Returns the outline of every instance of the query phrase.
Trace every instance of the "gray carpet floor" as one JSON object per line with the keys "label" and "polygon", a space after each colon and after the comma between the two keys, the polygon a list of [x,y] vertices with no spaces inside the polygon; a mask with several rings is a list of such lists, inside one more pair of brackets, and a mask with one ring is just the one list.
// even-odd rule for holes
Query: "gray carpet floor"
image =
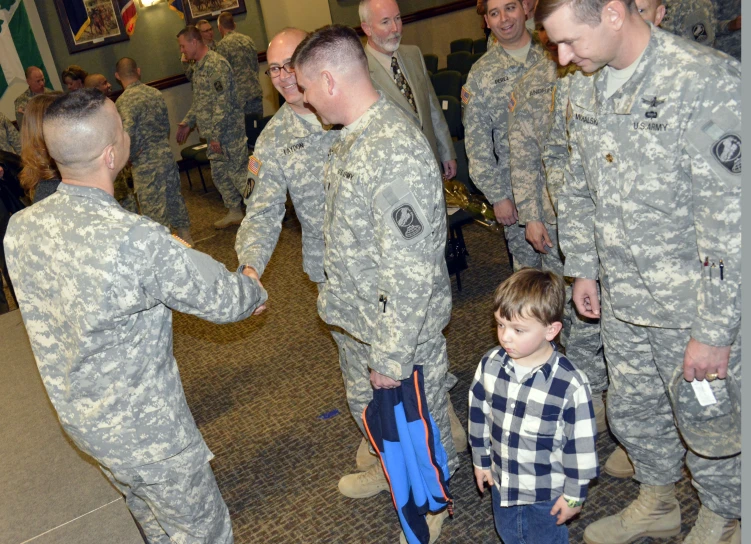
{"label": "gray carpet floor", "polygon": [[[216,457],[211,464],[232,516],[236,543],[322,543],[361,544],[398,542],[399,526],[389,494],[382,493],[370,499],[352,500],[338,494],[337,479],[354,470],[354,457],[361,437],[348,412],[335,345],[315,310],[316,289],[302,271],[300,225],[294,218],[285,222],[276,251],[262,280],[269,294],[268,311],[241,323],[219,326],[176,312],[174,316],[174,351],[181,371],[187,398],[204,438]],[[475,224],[463,228],[470,257],[468,270],[462,273],[462,291],[458,292],[454,278],[452,320],[446,331],[451,370],[460,380],[450,394],[461,421],[466,421],[468,387],[481,356],[496,343],[492,314],[492,292],[510,272],[502,235]],[[482,498],[475,487],[469,453],[461,453],[461,466],[450,484],[455,500],[455,517],[446,521],[439,543],[486,544],[501,542],[494,531],[489,491]],[[234,247],[236,227],[216,232],[211,225],[225,213],[219,194],[211,187],[208,170],[204,171],[210,191],[204,194],[193,171],[193,191],[183,178],[183,191],[193,225],[192,234],[198,248],[233,269],[238,265]],[[591,485],[589,498],[580,517],[570,523],[571,542],[582,542],[582,532],[588,523],[619,511],[638,495],[638,483],[604,475]],[[660,542],[681,543],[697,516],[698,498],[685,477],[678,487],[684,523],[682,536]],[[601,465],[615,447],[612,437],[606,434],[597,440]]]}

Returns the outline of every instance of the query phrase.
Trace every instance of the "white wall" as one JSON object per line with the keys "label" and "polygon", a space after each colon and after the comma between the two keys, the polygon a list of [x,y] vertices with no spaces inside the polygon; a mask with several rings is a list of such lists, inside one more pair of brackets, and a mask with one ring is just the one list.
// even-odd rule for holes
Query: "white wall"
{"label": "white wall", "polygon": [[450,52],[450,42],[457,39],[466,38],[478,39],[485,37],[481,27],[482,20],[474,8],[457,11],[410,24],[404,25],[402,43],[419,46],[423,54],[436,54],[439,59],[439,68],[446,67],[446,57]]}

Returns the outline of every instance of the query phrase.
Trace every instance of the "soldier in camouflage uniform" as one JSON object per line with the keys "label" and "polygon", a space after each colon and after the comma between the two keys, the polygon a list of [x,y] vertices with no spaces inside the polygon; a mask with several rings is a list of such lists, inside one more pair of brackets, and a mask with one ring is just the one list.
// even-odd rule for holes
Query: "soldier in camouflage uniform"
{"label": "soldier in camouflage uniform", "polygon": [[45,87],[45,78],[42,70],[34,66],[30,66],[25,71],[26,81],[30,87],[14,100],[14,105],[17,124],[19,128],[22,126],[24,110],[26,105],[33,96],[44,93],[53,92]]}
{"label": "soldier in camouflage uniform", "polygon": [[662,29],[682,37],[710,47],[714,47],[717,25],[717,21],[714,7],[711,0],[663,0],[666,9],[666,13],[660,25]]}
{"label": "soldier in camouflage uniform", "polygon": [[297,29],[287,29],[273,38],[268,47],[269,74],[275,87],[285,98],[285,103],[268,123],[257,140],[253,155],[250,159],[246,195],[246,215],[238,231],[235,245],[239,262],[253,268],[260,278],[277,244],[285,211],[286,196],[289,191],[302,230],[303,268],[311,280],[320,285],[325,281],[323,262],[324,245],[323,236],[323,214],[325,198],[323,183],[323,166],[332,143],[339,133],[323,126],[320,120],[304,101],[302,93],[298,90],[294,70],[290,62],[294,50],[308,33]]}
{"label": "soldier in camouflage uniform", "polygon": [[[447,454],[450,474],[457,469],[458,459],[451,435],[447,406],[446,375],[449,366],[443,329],[450,319],[451,293],[444,253],[447,231],[440,169],[423,134],[401,109],[373,88],[364,51],[353,29],[335,24],[316,31],[299,45],[293,58],[298,84],[325,123],[345,125],[325,164],[326,209],[323,226],[325,246],[324,263],[327,279],[318,299],[319,314],[328,325],[343,329],[343,371],[350,409],[362,432],[362,412],[372,398],[372,388],[393,388],[410,376],[414,365],[423,365],[428,408],[440,431],[440,437]],[[352,498],[364,498],[389,488],[379,463],[362,472],[346,476],[339,481],[340,492]],[[428,516],[431,535],[438,534],[445,515]],[[337,89],[332,95],[326,88]]]}
{"label": "soldier in camouflage uniform", "polygon": [[[470,176],[475,184],[484,194],[494,208],[496,219],[503,225],[508,248],[513,258],[513,265],[515,270],[528,266],[538,268],[542,265],[540,257],[526,240],[524,228],[517,220],[517,211],[514,203],[509,168],[509,151],[507,134],[508,106],[511,92],[515,82],[543,56],[543,49],[531,36],[525,26],[526,17],[521,0],[485,0],[484,18],[501,46],[491,48],[473,65],[461,94],[464,106],[463,119]],[[511,24],[510,30],[504,29]]]}
{"label": "soldier in camouflage uniform", "polygon": [[[208,20],[202,19],[197,22],[195,26],[200,33],[202,42],[212,51],[216,51],[217,47],[217,43],[214,38],[213,28]],[[181,52],[181,61],[186,78],[190,81],[192,80],[194,70],[196,61],[186,59],[185,55]]]}
{"label": "soldier in camouflage uniform", "polygon": [[251,278],[228,272],[222,264],[177,242],[159,223],[123,211],[112,198],[114,175],[128,160],[130,144],[114,105],[92,90],[82,90],[63,96],[48,108],[43,129],[50,154],[57,162],[63,181],[54,195],[12,216],[5,242],[9,268],[15,284],[19,305],[44,385],[66,433],[86,453],[93,457],[113,484],[125,494],[127,504],[151,544],[177,542],[228,544],[233,542],[231,522],[209,464],[213,456],[206,445],[188,408],[172,348],[172,308],[218,323],[238,321],[249,316],[266,298],[265,291]]}
{"label": "soldier in camouflage uniform", "polygon": [[123,125],[131,140],[131,161],[134,186],[137,193],[142,214],[167,227],[175,229],[179,237],[189,244],[194,245],[190,233],[190,221],[181,191],[180,176],[169,142],[169,122],[167,105],[159,90],[141,83],[140,69],[133,59],[126,57],[117,62],[115,76],[122,85],[125,91],[117,98],[116,105],[123,121]]}
{"label": "soldier in camouflage uniform", "polygon": [[[586,72],[598,72],[589,78],[575,73],[566,98],[573,112],[568,125],[571,149],[564,188],[559,197],[559,224],[566,274],[575,278],[574,300],[583,316],[601,317],[603,342],[609,375],[608,412],[611,429],[629,453],[641,486],[639,498],[620,513],[589,525],[583,537],[588,544],[629,543],[644,536],[671,536],[681,532],[680,510],[673,484],[680,479],[684,455],[702,504],[696,524],[684,542],[692,544],[740,543],[740,454],[712,459],[697,453],[703,446],[683,435],[690,449],[686,452],[674,420],[673,393],[665,388],[677,373],[708,388],[718,403],[704,412],[693,408],[681,412],[681,417],[708,425],[730,404],[723,378],[730,372],[740,384],[741,209],[740,65],[732,58],[644,23],[631,2],[587,3],[574,8],[564,0],[541,0],[536,13],[552,40],[557,41],[561,63],[575,62]],[[600,279],[602,294],[598,297],[595,280]]]}
{"label": "soldier in camouflage uniform", "polygon": [[237,92],[232,70],[227,60],[217,53],[209,50],[200,39],[200,34],[194,26],[188,26],[177,35],[181,51],[189,59],[196,60],[193,81],[193,100],[190,110],[178,127],[177,136],[178,143],[183,143],[193,127],[197,126],[202,136],[208,141],[207,156],[210,161],[212,179],[229,211],[225,217],[214,223],[215,228],[222,229],[234,224],[240,224],[243,218],[242,207],[242,194],[246,188],[248,155],[243,112],[237,98]]}
{"label": "soldier in camouflage uniform", "polygon": [[235,31],[236,26],[232,14],[224,11],[218,18],[218,28],[222,38],[216,49],[219,54],[226,58],[232,69],[236,85],[238,101],[245,114],[263,114],[262,89],[259,80],[259,71],[258,54],[254,42],[250,37]]}
{"label": "soldier in camouflage uniform", "polygon": [[0,111],[0,151],[9,153],[13,153],[17,155],[21,155],[21,141],[19,132],[8,118]]}

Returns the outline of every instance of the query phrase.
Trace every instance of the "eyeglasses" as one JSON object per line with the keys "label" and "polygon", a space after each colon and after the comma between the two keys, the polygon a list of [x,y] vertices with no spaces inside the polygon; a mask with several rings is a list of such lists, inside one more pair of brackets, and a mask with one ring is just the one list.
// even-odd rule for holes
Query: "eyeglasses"
{"label": "eyeglasses", "polygon": [[286,63],[282,66],[273,66],[266,70],[265,74],[270,77],[273,78],[279,77],[282,69],[288,74],[294,74],[295,72],[294,66],[293,66],[291,61]]}

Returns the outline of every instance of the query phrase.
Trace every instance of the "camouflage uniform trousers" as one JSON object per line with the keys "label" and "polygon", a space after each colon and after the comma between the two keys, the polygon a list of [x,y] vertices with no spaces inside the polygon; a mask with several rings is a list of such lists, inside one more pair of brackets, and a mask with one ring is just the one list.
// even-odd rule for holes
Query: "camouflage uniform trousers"
{"label": "camouflage uniform trousers", "polygon": [[180,177],[176,164],[170,155],[166,160],[153,160],[141,161],[132,167],[134,186],[142,214],[169,228],[189,228],[190,222],[184,199],[181,192]]}
{"label": "camouflage uniform trousers", "polygon": [[126,504],[144,532],[149,544],[233,544],[234,540],[229,512],[218,487],[210,464],[206,463],[198,470],[191,474],[183,474],[179,478],[153,483],[145,483],[128,470],[116,471],[117,475],[104,467],[100,467],[107,478],[126,497]]}
{"label": "camouflage uniform trousers", "polygon": [[[680,429],[676,427],[666,385],[670,383],[677,368],[682,368],[685,349],[691,334],[691,329],[669,329],[634,325],[617,319],[613,312],[606,289],[602,287],[602,336],[610,379],[607,408],[610,429],[625,448],[635,468],[635,480],[650,485],[665,485],[681,480],[683,455],[702,504],[718,515],[728,519],[740,519],[741,481],[741,455],[724,458],[705,458],[685,449],[680,437]],[[729,369],[741,385],[741,339],[740,332],[730,352]],[[728,398],[722,380],[715,380],[710,385],[719,403]]]}
{"label": "camouflage uniform trousers", "polygon": [[[584,318],[577,313],[572,298],[573,291],[572,285],[567,282],[566,291],[566,305],[564,310],[563,327],[560,337],[561,344],[565,349],[566,357],[588,377],[592,396],[600,394],[608,388],[608,378],[601,340],[599,320],[592,320]],[[548,248],[548,253],[541,255],[543,271],[551,271],[563,277],[564,272],[563,257],[559,248],[557,226],[544,223],[554,248]]]}
{"label": "camouflage uniform trousers", "polygon": [[[439,430],[441,442],[446,451],[448,458],[449,473],[453,474],[458,467],[458,456],[453,442],[448,414],[448,390],[455,385],[457,379],[448,372],[448,358],[445,339],[442,334],[437,337],[417,346],[413,364],[423,366],[425,392],[429,411]],[[333,327],[331,331],[339,350],[339,357],[349,408],[363,436],[367,437],[362,420],[362,413],[374,396],[370,380],[370,370],[367,365],[369,357],[370,346],[359,341],[345,332],[337,331]]]}
{"label": "camouflage uniform trousers", "polygon": [[259,116],[263,116],[263,101],[262,97],[257,97],[247,101],[244,105],[244,112],[246,115],[251,114],[258,114]]}
{"label": "camouflage uniform trousers", "polygon": [[541,269],[542,263],[541,256],[526,239],[525,234],[525,227],[517,222],[512,225],[503,227],[505,237],[508,249],[511,254],[513,261],[513,271],[515,272],[526,267]]}
{"label": "camouflage uniform trousers", "polygon": [[240,144],[221,142],[222,155],[208,154],[213,182],[222,196],[225,207],[230,208],[240,208],[243,202],[242,195],[247,185],[248,172],[247,168],[249,156],[244,138],[240,138]]}

